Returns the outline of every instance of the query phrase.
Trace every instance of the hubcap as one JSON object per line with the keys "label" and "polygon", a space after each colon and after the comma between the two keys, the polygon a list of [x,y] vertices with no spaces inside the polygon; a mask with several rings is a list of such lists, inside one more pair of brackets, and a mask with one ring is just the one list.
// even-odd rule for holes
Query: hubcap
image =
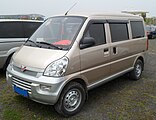
{"label": "hubcap", "polygon": [[80,104],[82,99],[82,95],[80,91],[81,90],[75,89],[71,89],[73,90],[68,91],[66,95],[65,96],[64,101],[64,105],[65,109],[69,112],[71,112],[75,110],[79,107]]}
{"label": "hubcap", "polygon": [[136,71],[136,76],[139,77],[141,75],[142,69],[141,65],[137,64],[139,65],[136,65],[136,70],[135,73]]}

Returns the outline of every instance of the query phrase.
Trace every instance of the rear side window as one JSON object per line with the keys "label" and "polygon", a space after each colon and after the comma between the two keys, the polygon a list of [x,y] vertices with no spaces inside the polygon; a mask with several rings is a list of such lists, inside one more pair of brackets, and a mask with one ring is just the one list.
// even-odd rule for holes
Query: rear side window
{"label": "rear side window", "polygon": [[21,22],[0,22],[0,38],[23,38],[24,35],[23,26]]}
{"label": "rear side window", "polygon": [[143,22],[141,21],[132,21],[130,22],[132,31],[132,37],[133,39],[138,38],[144,37],[145,35],[143,24]]}
{"label": "rear side window", "polygon": [[23,22],[24,30],[24,34],[25,38],[29,38],[37,29],[42,23],[40,22]]}
{"label": "rear side window", "polygon": [[128,30],[127,23],[109,23],[110,27],[111,36],[112,38],[112,42],[116,42],[121,41],[128,40],[129,38]]}
{"label": "rear side window", "polygon": [[94,38],[96,43],[95,44],[95,45],[99,45],[104,44],[106,43],[105,36],[104,24],[102,23],[93,23],[92,25],[91,23],[85,35],[85,37],[90,37]]}

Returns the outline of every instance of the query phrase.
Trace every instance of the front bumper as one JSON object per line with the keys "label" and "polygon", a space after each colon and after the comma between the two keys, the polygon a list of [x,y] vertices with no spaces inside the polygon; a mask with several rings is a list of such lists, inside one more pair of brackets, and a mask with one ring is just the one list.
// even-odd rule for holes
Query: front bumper
{"label": "front bumper", "polygon": [[15,86],[23,90],[26,90],[28,93],[28,98],[32,100],[40,103],[54,105],[56,103],[63,88],[65,83],[65,77],[54,78],[50,77],[43,76],[42,73],[37,73],[37,75],[35,76],[28,75],[23,72],[16,71],[9,65],[7,69],[6,76],[7,83],[13,87]]}

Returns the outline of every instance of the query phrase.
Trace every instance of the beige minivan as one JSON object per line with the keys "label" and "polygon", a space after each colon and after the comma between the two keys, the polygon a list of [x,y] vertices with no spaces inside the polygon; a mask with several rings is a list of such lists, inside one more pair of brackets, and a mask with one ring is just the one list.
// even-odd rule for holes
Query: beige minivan
{"label": "beige minivan", "polygon": [[16,93],[40,103],[53,105],[58,113],[64,116],[70,116],[75,114],[80,111],[87,98],[88,89],[89,90],[126,73],[129,73],[130,79],[136,80],[140,79],[144,67],[145,59],[145,54],[148,48],[148,40],[145,31],[144,22],[142,17],[124,14],[86,14],[80,15],[78,14],[70,15],[56,16],[52,17],[46,20],[41,26],[30,38],[14,55],[7,69],[6,75],[8,84],[10,84]]}

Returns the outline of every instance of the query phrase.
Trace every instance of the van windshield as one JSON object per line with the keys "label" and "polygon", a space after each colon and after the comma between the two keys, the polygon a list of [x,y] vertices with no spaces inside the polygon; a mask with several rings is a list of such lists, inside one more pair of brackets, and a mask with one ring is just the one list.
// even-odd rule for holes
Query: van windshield
{"label": "van windshield", "polygon": [[60,48],[66,50],[68,50],[74,41],[79,31],[85,20],[85,18],[81,17],[76,17],[67,16],[63,17],[54,17],[50,18],[44,22],[42,26],[32,35],[28,41],[34,41],[30,43],[36,44],[36,48],[37,46],[41,47],[46,48],[45,46],[51,46],[48,48],[57,49],[55,48]]}

